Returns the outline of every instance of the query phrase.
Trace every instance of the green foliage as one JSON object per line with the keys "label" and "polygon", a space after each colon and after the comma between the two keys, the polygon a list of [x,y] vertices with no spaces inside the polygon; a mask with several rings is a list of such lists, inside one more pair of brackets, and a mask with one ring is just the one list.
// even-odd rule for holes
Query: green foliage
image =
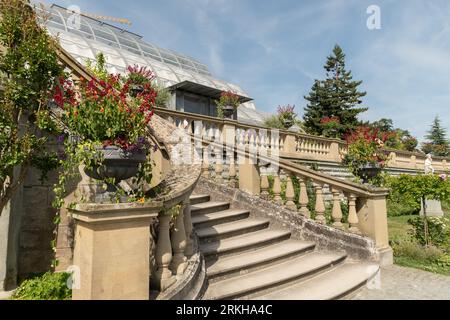
{"label": "green foliage", "polygon": [[308,103],[305,108],[304,121],[304,126],[306,131],[311,134],[324,135],[324,128],[321,123],[324,118],[331,118],[335,117],[339,118],[339,123],[337,126],[335,134],[341,137],[358,126],[358,121],[357,117],[360,113],[365,112],[367,108],[355,107],[362,103],[361,99],[367,93],[358,91],[361,81],[353,81],[351,71],[347,71],[345,67],[345,55],[340,47],[336,45],[333,50],[332,55],[328,57],[324,67],[327,75],[325,80],[316,80],[308,96],[304,96]]}
{"label": "green foliage", "polygon": [[284,126],[280,119],[277,115],[272,115],[264,119],[264,126],[267,127],[281,130],[284,129]]}
{"label": "green foliage", "polygon": [[[431,217],[427,217],[428,227],[428,237],[429,243],[434,245],[438,247],[444,247],[449,245],[450,231],[450,227],[448,218]],[[417,240],[420,245],[426,245],[427,243],[425,235],[425,230],[424,217],[416,217],[418,218],[408,220],[408,224],[412,225],[413,229],[412,236]]]}
{"label": "green foliage", "polygon": [[167,104],[170,99],[171,95],[169,91],[165,88],[161,86],[156,85],[154,88],[156,90],[157,94],[155,101],[155,106],[161,108],[167,108]]}
{"label": "green foliage", "polygon": [[430,130],[426,136],[427,141],[422,146],[422,151],[426,153],[430,153],[436,156],[443,156],[445,157],[450,155],[450,142],[446,136],[446,130],[442,126],[440,118],[437,116],[434,120]]}
{"label": "green foliage", "polygon": [[70,300],[72,294],[71,289],[68,288],[67,284],[70,274],[66,273],[57,273],[47,272],[45,274],[23,281],[12,297],[13,300]]}
{"label": "green foliage", "polygon": [[[50,99],[50,93],[55,85],[55,78],[62,74],[62,69],[58,62],[56,51],[56,42],[36,22],[36,15],[28,1],[16,0],[2,0],[0,4],[0,11],[2,15],[0,22],[0,45],[5,48],[4,54],[0,55],[0,82],[4,89],[0,102],[0,212],[25,177],[29,167],[40,162],[46,156],[44,147],[47,139],[36,134],[36,128],[54,133],[58,131],[57,127],[49,116],[48,109],[48,103]],[[15,175],[13,169],[19,165],[21,169],[20,173]]]}

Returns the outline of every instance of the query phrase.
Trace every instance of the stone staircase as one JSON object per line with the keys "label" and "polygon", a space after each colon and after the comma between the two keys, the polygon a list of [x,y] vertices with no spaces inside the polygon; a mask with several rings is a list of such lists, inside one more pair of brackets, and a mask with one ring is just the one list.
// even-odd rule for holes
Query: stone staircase
{"label": "stone staircase", "polygon": [[230,208],[230,204],[226,202],[211,201],[209,195],[192,195],[191,200],[192,223],[199,240],[199,248],[205,257],[208,286],[203,299],[271,299],[296,300],[311,299],[316,300],[345,298],[375,276],[379,269],[374,263],[349,261],[345,252],[317,252],[315,243],[292,239],[290,231],[272,229],[268,219],[251,217],[249,211]]}

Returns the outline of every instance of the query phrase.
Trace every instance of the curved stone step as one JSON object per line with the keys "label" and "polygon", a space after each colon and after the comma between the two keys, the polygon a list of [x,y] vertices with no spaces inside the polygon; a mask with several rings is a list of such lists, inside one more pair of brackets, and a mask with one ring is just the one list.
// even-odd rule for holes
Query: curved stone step
{"label": "curved stone step", "polygon": [[264,267],[274,262],[280,262],[286,259],[290,259],[295,256],[314,250],[315,246],[315,242],[309,242],[290,239],[282,242],[258,249],[248,253],[240,254],[228,257],[222,258],[214,262],[207,265],[207,275],[209,280],[218,279],[219,277],[236,275],[243,270],[253,269],[259,267]]}
{"label": "curved stone step", "polygon": [[368,263],[347,263],[333,269],[328,272],[319,275],[304,282],[297,283],[292,286],[279,291],[275,291],[263,296],[255,298],[259,300],[326,300],[337,299],[343,297],[364,285],[379,272],[379,266]]}
{"label": "curved stone step", "polygon": [[270,244],[280,242],[289,239],[291,234],[290,231],[280,230],[272,230],[267,229],[243,235],[217,241],[200,244],[199,248],[206,258],[212,258],[219,255],[221,256],[233,253],[240,252],[247,250],[254,250]]}
{"label": "curved stone step", "polygon": [[245,219],[249,217],[250,213],[249,211],[237,209],[230,209],[226,210],[207,214],[198,214],[192,217],[192,222],[195,228],[205,227],[234,221]]}
{"label": "curved stone step", "polygon": [[230,204],[228,202],[210,201],[208,202],[200,203],[193,205],[191,205],[191,214],[193,215],[202,214],[206,214],[221,211],[227,210],[230,208]]}
{"label": "curved stone step", "polygon": [[208,202],[210,201],[210,195],[204,194],[198,194],[194,195],[191,195],[190,199],[190,204],[193,205],[201,203]]}
{"label": "curved stone step", "polygon": [[230,299],[237,298],[257,292],[262,290],[279,286],[291,281],[306,277],[337,264],[346,258],[346,254],[327,254],[315,252],[293,259],[256,271],[236,277],[210,284],[204,297],[206,299]]}
{"label": "curved stone step", "polygon": [[211,241],[217,239],[224,239],[239,235],[245,234],[267,228],[270,222],[268,219],[260,218],[247,218],[249,219],[240,220],[212,226],[199,228],[196,228],[195,231],[201,242],[202,241]]}

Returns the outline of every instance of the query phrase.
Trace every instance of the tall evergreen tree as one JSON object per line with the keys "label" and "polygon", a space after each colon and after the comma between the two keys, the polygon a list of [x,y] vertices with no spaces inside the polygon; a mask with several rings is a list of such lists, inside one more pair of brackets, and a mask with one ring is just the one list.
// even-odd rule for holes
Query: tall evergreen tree
{"label": "tall evergreen tree", "polygon": [[315,80],[309,95],[304,97],[308,101],[303,118],[305,128],[308,133],[320,135],[324,134],[324,128],[323,121],[329,119],[338,119],[337,130],[339,136],[341,136],[358,126],[358,114],[365,112],[368,108],[355,107],[363,102],[361,99],[367,93],[358,91],[358,87],[363,81],[354,81],[351,72],[345,69],[345,55],[342,49],[337,45],[333,48],[333,53],[328,57],[324,68],[326,71],[326,80]]}
{"label": "tall evergreen tree", "polygon": [[442,127],[440,117],[436,116],[432,124],[430,129],[425,137],[428,141],[423,144],[422,149],[425,153],[431,153],[436,156],[446,156],[450,155],[450,141],[446,137],[446,129]]}

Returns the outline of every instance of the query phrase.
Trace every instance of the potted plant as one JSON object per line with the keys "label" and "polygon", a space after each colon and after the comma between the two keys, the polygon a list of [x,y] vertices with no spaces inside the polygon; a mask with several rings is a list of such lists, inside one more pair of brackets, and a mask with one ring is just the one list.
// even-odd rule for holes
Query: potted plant
{"label": "potted plant", "polygon": [[[153,108],[157,94],[151,84],[152,75],[142,68],[137,72],[131,73],[127,78],[123,78],[119,75],[108,75],[102,79],[95,78],[89,81],[81,80],[77,85],[77,89],[72,81],[65,79],[61,81],[54,95],[54,101],[63,111],[62,119],[71,135],[72,139],[67,139],[66,151],[72,153],[70,158],[85,166],[84,172],[92,178],[104,181],[107,185],[107,192],[111,193],[117,191],[119,182],[137,175],[140,168],[146,163],[149,146],[145,138],[147,127],[153,114]],[[142,88],[139,92],[133,91],[133,87],[137,82]],[[143,82],[144,77],[148,80]]]}
{"label": "potted plant", "polygon": [[130,88],[130,93],[132,97],[136,97],[144,91],[144,86],[150,84],[154,78],[154,74],[149,70],[145,67],[140,67],[137,65],[132,66],[128,66],[127,71],[128,73],[127,78],[129,82]]}
{"label": "potted plant", "polygon": [[348,145],[348,153],[345,155],[344,162],[349,168],[354,175],[362,179],[364,183],[368,183],[378,176],[386,165],[388,157],[382,148],[383,148],[388,135],[384,133],[380,133],[379,129],[375,129],[365,126],[360,126],[353,132],[345,137]]}
{"label": "potted plant", "polygon": [[334,117],[325,117],[321,119],[320,124],[322,126],[323,130],[323,134],[325,137],[334,138],[339,138],[339,134],[340,118],[336,116],[332,116]]}
{"label": "potted plant", "polygon": [[239,106],[240,104],[240,99],[238,95],[230,91],[223,91],[220,96],[220,100],[216,101],[217,106],[218,116],[222,118],[231,118]]}
{"label": "potted plant", "polygon": [[294,125],[296,117],[296,113],[294,112],[295,106],[288,105],[286,106],[279,106],[277,110],[278,116],[285,129],[288,129]]}

